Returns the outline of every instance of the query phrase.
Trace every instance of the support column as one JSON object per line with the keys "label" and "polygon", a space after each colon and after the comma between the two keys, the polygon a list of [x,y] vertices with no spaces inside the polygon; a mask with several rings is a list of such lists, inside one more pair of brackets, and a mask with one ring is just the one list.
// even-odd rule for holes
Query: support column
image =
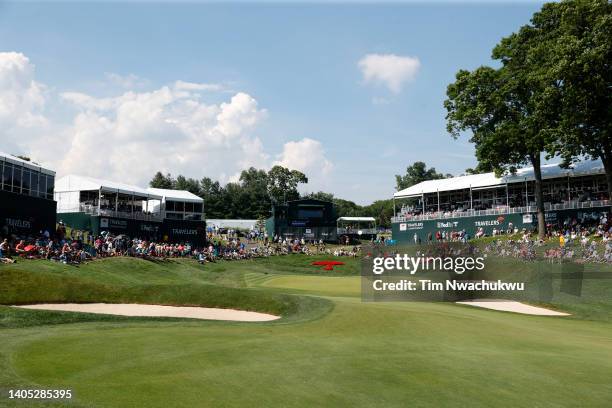
{"label": "support column", "polygon": [[437,200],[438,214],[440,211],[440,194],[438,189],[437,194]]}
{"label": "support column", "polygon": [[470,210],[473,210],[473,193],[471,185],[470,186]]}
{"label": "support column", "polygon": [[509,209],[509,196],[508,185],[506,182],[506,204]]}

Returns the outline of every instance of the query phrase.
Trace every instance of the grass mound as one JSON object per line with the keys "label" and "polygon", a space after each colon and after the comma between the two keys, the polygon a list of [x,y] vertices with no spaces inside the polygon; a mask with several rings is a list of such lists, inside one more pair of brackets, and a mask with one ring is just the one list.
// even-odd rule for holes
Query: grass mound
{"label": "grass mound", "polygon": [[[219,271],[209,271],[191,260],[156,262],[131,258],[112,258],[95,261],[78,267],[43,261],[26,261],[0,268],[0,305],[11,305],[45,303],[88,303],[92,302],[153,304],[177,306],[197,306],[217,308],[230,308],[279,315],[288,320],[312,318],[331,309],[331,303],[323,299],[312,299],[284,294],[246,288],[239,273],[224,278],[229,285],[220,284]],[[0,328],[31,326],[43,323],[48,324],[71,323],[82,321],[121,321],[127,319],[138,319],[79,313],[18,310],[2,306],[0,310]]]}

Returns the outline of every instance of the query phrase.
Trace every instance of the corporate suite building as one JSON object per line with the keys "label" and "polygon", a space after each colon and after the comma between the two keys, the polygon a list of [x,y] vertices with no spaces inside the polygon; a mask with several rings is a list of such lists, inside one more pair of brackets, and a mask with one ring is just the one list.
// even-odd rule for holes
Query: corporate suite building
{"label": "corporate suite building", "polygon": [[204,204],[201,198],[187,191],[146,188],[139,187],[117,182],[73,175],[68,175],[57,180],[54,197],[57,202],[57,219],[75,229],[91,232],[94,236],[106,231],[116,234],[124,234],[130,237],[169,242],[189,242],[196,245],[203,245],[206,241],[206,225],[204,219]]}
{"label": "corporate suite building", "polygon": [[55,178],[55,172],[29,161],[4,153],[0,152],[0,235],[7,237],[11,235],[22,236],[32,236],[45,231],[52,233],[55,228],[56,203],[53,199]]}
{"label": "corporate suite building", "polygon": [[[513,174],[498,177],[493,173],[475,174],[422,182],[393,194],[395,215],[392,219],[393,238],[399,242],[424,242],[437,232],[466,231],[472,238],[479,231],[487,235],[493,234],[495,230],[519,229],[532,230],[537,226],[534,172],[532,167],[520,168]],[[605,171],[601,161],[584,160],[564,169],[558,164],[548,164],[541,166],[546,224],[553,226],[560,226],[575,222],[584,223],[607,219],[612,205],[608,197]]]}

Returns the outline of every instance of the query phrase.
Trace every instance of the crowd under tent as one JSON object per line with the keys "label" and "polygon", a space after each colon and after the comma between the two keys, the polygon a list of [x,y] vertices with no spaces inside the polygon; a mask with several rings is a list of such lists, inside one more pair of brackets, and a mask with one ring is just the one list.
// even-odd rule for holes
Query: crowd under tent
{"label": "crowd under tent", "polygon": [[337,231],[338,235],[371,235],[376,234],[376,219],[373,217],[350,217],[339,217],[337,220]]}
{"label": "crowd under tent", "polygon": [[[393,195],[395,212],[396,200],[410,199],[422,213],[448,211],[462,211],[528,207],[535,205],[535,180],[533,167],[519,168],[515,173],[497,177],[493,172],[481,174],[459,176],[443,179],[425,181],[397,192]],[[564,168],[559,164],[546,164],[541,166],[544,198],[547,208],[573,202],[595,201],[607,199],[607,187],[604,167],[600,160],[584,160],[576,163],[569,168]]]}
{"label": "crowd under tent", "polygon": [[159,205],[155,207],[154,203],[162,202],[163,196],[143,188],[122,183],[82,176],[68,175],[57,180],[54,193],[58,213],[84,213],[92,215],[150,220],[162,219],[161,209]]}

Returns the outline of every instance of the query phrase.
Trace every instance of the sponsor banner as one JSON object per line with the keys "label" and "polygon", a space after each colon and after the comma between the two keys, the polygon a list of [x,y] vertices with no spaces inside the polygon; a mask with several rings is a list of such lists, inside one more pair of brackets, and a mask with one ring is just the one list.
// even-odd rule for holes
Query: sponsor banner
{"label": "sponsor banner", "polygon": [[100,228],[102,229],[107,228],[112,229],[110,228],[117,229],[127,229],[128,227],[128,222],[127,220],[123,220],[111,218],[101,218],[100,221]]}
{"label": "sponsor banner", "polygon": [[423,229],[424,225],[423,222],[408,222],[406,223],[401,223],[400,226],[400,231],[413,230],[418,230]]}
{"label": "sponsor banner", "polygon": [[522,216],[522,220],[523,224],[532,224],[533,222],[533,215],[531,214],[523,214]]}
{"label": "sponsor banner", "polygon": [[32,225],[31,221],[28,220],[18,219],[6,217],[5,220],[5,224],[9,226],[14,228],[25,229],[31,229]]}
{"label": "sponsor banner", "polygon": [[449,221],[447,222],[438,222],[437,221],[436,226],[438,229],[455,228],[459,225],[459,222],[457,221]]}
{"label": "sponsor banner", "polygon": [[172,234],[177,235],[189,235],[193,236],[198,235],[198,230],[196,229],[182,228],[172,228],[171,230]]}

